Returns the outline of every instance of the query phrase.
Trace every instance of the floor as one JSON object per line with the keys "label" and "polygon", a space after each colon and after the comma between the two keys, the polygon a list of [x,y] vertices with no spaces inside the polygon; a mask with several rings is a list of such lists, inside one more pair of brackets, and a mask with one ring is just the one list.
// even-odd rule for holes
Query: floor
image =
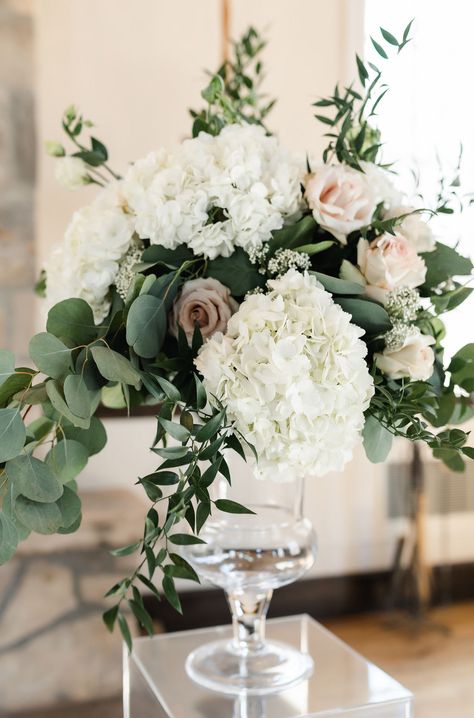
{"label": "floor", "polygon": [[[415,718],[474,718],[474,601],[435,610],[430,616],[431,623],[421,630],[404,621],[388,622],[386,616],[376,615],[354,616],[325,622],[328,628],[361,653],[400,681],[416,695]],[[93,718],[122,718],[121,700],[117,699],[78,707],[37,712],[11,718]]]}
{"label": "floor", "polygon": [[412,691],[415,696],[415,718],[474,718],[474,603],[470,602],[434,610],[430,615],[431,624],[418,631],[415,625],[400,621],[391,626],[385,617],[371,615],[343,618],[325,623],[329,629]]}

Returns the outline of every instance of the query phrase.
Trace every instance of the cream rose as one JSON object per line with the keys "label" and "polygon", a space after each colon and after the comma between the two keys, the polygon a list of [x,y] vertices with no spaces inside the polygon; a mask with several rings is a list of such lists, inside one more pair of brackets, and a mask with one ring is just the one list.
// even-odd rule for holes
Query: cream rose
{"label": "cream rose", "polygon": [[87,169],[87,166],[83,160],[77,157],[67,156],[57,159],[55,170],[55,177],[59,184],[68,189],[73,190],[91,182]]}
{"label": "cream rose", "polygon": [[394,289],[401,287],[415,288],[423,284],[426,274],[426,266],[424,260],[418,255],[414,246],[406,237],[400,234],[393,235],[385,233],[370,243],[364,239],[360,239],[357,248],[357,260],[358,266],[367,283],[365,293],[378,301],[384,302],[388,293]]}
{"label": "cream rose", "polygon": [[329,232],[343,244],[346,244],[346,237],[352,232],[370,223],[375,209],[375,199],[366,175],[345,165],[323,165],[305,177],[305,195],[306,199],[315,219],[321,227]]}
{"label": "cream rose", "polygon": [[435,249],[436,242],[431,228],[428,223],[424,220],[419,212],[413,213],[416,209],[411,206],[398,206],[392,208],[384,214],[386,219],[393,218],[408,214],[398,226],[399,232],[409,240],[413,245],[417,252],[429,252]]}
{"label": "cream rose", "polygon": [[400,345],[393,348],[387,348],[381,353],[375,353],[374,359],[379,369],[391,379],[399,379],[407,377],[414,381],[427,381],[433,373],[434,353],[430,346],[436,342],[432,336],[422,334],[414,329],[403,341]]}
{"label": "cream rose", "polygon": [[169,318],[169,328],[171,335],[178,337],[178,324],[184,331],[189,343],[191,342],[196,322],[199,326],[204,339],[211,337],[216,331],[225,333],[229,319],[237,310],[239,305],[232,297],[228,288],[215,279],[211,278],[199,278],[185,282],[182,291],[175,300]]}

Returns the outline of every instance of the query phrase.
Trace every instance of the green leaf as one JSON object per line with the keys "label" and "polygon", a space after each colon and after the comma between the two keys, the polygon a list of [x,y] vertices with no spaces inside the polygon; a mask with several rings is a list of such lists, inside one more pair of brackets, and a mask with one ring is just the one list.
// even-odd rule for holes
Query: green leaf
{"label": "green leaf", "polygon": [[453,383],[465,389],[465,391],[470,392],[474,391],[474,342],[466,345],[462,348],[453,356],[448,369],[451,373],[451,379]]}
{"label": "green leaf", "polygon": [[18,537],[17,530],[13,521],[7,514],[0,510],[0,565],[5,564],[13,555],[16,549],[18,542]]}
{"label": "green leaf", "polygon": [[141,479],[144,481],[148,481],[154,484],[159,485],[174,485],[178,483],[180,479],[176,473],[168,471],[158,471],[145,476]]}
{"label": "green leaf", "polygon": [[107,161],[108,157],[108,153],[107,149],[103,143],[96,138],[91,136],[91,144],[93,152],[97,155],[102,156],[103,160]]}
{"label": "green leaf", "polygon": [[51,503],[35,502],[21,495],[16,498],[14,507],[15,513],[22,524],[31,530],[41,534],[51,534],[56,532],[62,526],[62,515],[57,503]]}
{"label": "green leaf", "polygon": [[114,556],[119,557],[123,556],[127,556],[135,552],[141,545],[141,541],[132,543],[109,552]]}
{"label": "green leaf", "polygon": [[14,373],[15,367],[15,361],[14,356],[12,352],[6,349],[0,349],[0,385],[12,374]]}
{"label": "green leaf", "polygon": [[440,295],[433,295],[430,299],[438,314],[450,311],[458,306],[466,300],[471,294],[473,290],[472,288],[462,286],[458,286],[453,290]]}
{"label": "green leaf", "polygon": [[248,461],[241,443],[238,439],[235,434],[231,434],[226,437],[225,444],[226,446],[234,451],[245,461]]}
{"label": "green leaf", "polygon": [[456,449],[441,448],[439,449],[433,449],[433,456],[439,459],[451,470],[455,472],[463,472],[465,468],[465,465],[461,455]]}
{"label": "green leaf", "polygon": [[201,487],[202,486],[207,487],[211,485],[219,472],[221,464],[224,458],[221,455],[217,460],[209,466],[203,474],[199,483]]}
{"label": "green leaf", "polygon": [[380,30],[383,37],[389,44],[393,45],[398,47],[399,44],[397,40],[394,36],[393,34],[381,27],[380,26]]}
{"label": "green leaf", "polygon": [[54,378],[61,378],[70,370],[71,358],[71,350],[67,347],[54,335],[47,332],[42,332],[32,337],[29,346],[29,352],[30,356],[40,371]]}
{"label": "green leaf", "polygon": [[80,513],[76,520],[70,525],[68,527],[64,527],[62,526],[58,528],[57,533],[60,534],[70,534],[74,533],[80,528],[82,520],[82,514]]}
{"label": "green leaf", "polygon": [[85,419],[89,419],[94,410],[93,399],[97,393],[90,391],[85,383],[84,378],[79,375],[69,374],[64,381],[64,399],[74,415]]}
{"label": "green leaf", "polygon": [[15,489],[17,493],[21,493],[27,498],[38,502],[51,503],[56,501],[63,494],[63,488],[51,469],[46,463],[28,454],[15,458],[7,463],[6,468],[8,477]]}
{"label": "green leaf", "polygon": [[181,245],[173,249],[168,249],[160,245],[156,245],[154,244],[144,250],[142,257],[142,262],[148,268],[158,263],[162,264],[175,269],[179,269],[184,262],[194,259],[194,253],[185,245]]}
{"label": "green leaf", "polygon": [[115,623],[117,618],[119,608],[118,604],[102,613],[102,617],[103,621],[109,632],[113,632]]}
{"label": "green leaf", "polygon": [[146,610],[143,605],[132,599],[127,602],[128,603],[135,617],[139,623],[146,631],[150,636],[154,634],[153,624],[150,616]]}
{"label": "green leaf", "polygon": [[202,501],[198,506],[196,513],[196,530],[198,534],[201,530],[201,529],[205,523],[211,512],[211,506],[209,502]]}
{"label": "green leaf", "polygon": [[12,459],[20,453],[24,445],[26,437],[26,430],[18,408],[4,408],[0,410],[0,462],[4,462]]}
{"label": "green leaf", "polygon": [[176,569],[180,571],[172,573],[173,576],[178,577],[184,578],[190,580],[200,583],[199,577],[195,571],[192,567],[183,557],[179,555],[174,553],[170,553],[169,556],[175,565]]}
{"label": "green leaf", "polygon": [[62,425],[63,433],[66,439],[70,439],[78,442],[85,447],[89,456],[99,453],[105,446],[107,442],[107,436],[104,425],[100,419],[92,416],[89,429],[81,429],[69,424]]}
{"label": "green leaf", "polygon": [[215,435],[222,424],[223,420],[225,416],[225,410],[221,410],[204,424],[197,432],[195,437],[197,441],[201,443],[209,439]]}
{"label": "green leaf", "polygon": [[244,295],[249,291],[256,288],[265,286],[265,279],[258,271],[256,265],[252,264],[248,256],[242,248],[237,248],[233,253],[231,257],[227,258],[220,256],[215,259],[208,262],[207,269],[207,276],[214,278],[221,282],[224,286],[228,287],[231,293],[235,297],[239,297]]}
{"label": "green leaf", "polygon": [[120,630],[123,638],[127,646],[129,652],[131,653],[132,649],[132,640],[131,635],[126,618],[124,616],[122,613],[118,613],[118,621]]}
{"label": "green leaf", "polygon": [[335,297],[334,301],[342,307],[340,308],[352,315],[352,322],[362,328],[369,334],[376,334],[387,331],[391,326],[390,319],[385,309],[380,305],[372,301],[358,298]]}
{"label": "green leaf", "polygon": [[55,380],[50,380],[46,382],[46,391],[49,399],[55,410],[61,415],[71,422],[76,427],[84,429],[88,429],[90,425],[90,420],[75,416],[71,411],[65,401],[60,390],[60,385],[57,384]]}
{"label": "green leaf", "polygon": [[194,373],[194,377],[196,396],[196,409],[200,410],[204,409],[207,403],[207,396],[206,391],[201,381],[198,376]]}
{"label": "green leaf", "polygon": [[197,544],[205,544],[206,542],[196,536],[189,534],[174,534],[168,537],[168,541],[176,545],[185,546]]}
{"label": "green leaf", "polygon": [[364,286],[355,282],[345,280],[317,272],[310,272],[323,286],[326,290],[332,294],[339,295],[358,295],[364,293]]}
{"label": "green leaf", "polygon": [[172,577],[165,575],[162,582],[163,590],[166,597],[171,606],[178,612],[182,614],[182,609],[180,601],[178,595],[176,591],[175,585]]}
{"label": "green leaf", "polygon": [[368,459],[373,463],[379,463],[385,461],[390,451],[393,439],[393,435],[381,424],[375,416],[369,415],[366,419],[362,434],[364,447]]}
{"label": "green leaf", "polygon": [[190,435],[190,431],[180,424],[158,417],[158,421],[169,435],[179,441],[186,442]]}
{"label": "green leaf", "polygon": [[55,444],[48,453],[46,457],[46,462],[60,482],[64,484],[76,478],[86,466],[88,461],[88,452],[84,445],[75,440],[69,439],[65,439]]}
{"label": "green leaf", "polygon": [[463,447],[462,448],[461,450],[463,454],[464,454],[471,459],[474,459],[474,447],[465,447],[467,446]]}
{"label": "green leaf", "polygon": [[143,294],[136,298],[130,308],[127,319],[126,336],[128,345],[132,347],[139,356],[146,358],[153,358],[158,354],[162,346],[167,330],[167,317],[163,299],[154,296],[150,294]]}
{"label": "green leaf", "polygon": [[385,59],[388,59],[388,56],[382,46],[371,37],[371,41],[375,49],[380,56]]}
{"label": "green leaf", "polygon": [[437,241],[435,250],[421,255],[424,260],[427,267],[427,272],[424,285],[423,286],[431,289],[448,280],[456,276],[465,276],[471,274],[473,267],[471,260],[462,256],[454,249]]}
{"label": "green leaf", "polygon": [[9,403],[13,397],[20,402],[26,401],[28,391],[35,374],[34,370],[18,369],[14,373],[5,379],[0,386],[0,405],[4,405]]}
{"label": "green leaf", "polygon": [[163,458],[168,459],[177,459],[185,457],[187,455],[188,451],[187,447],[175,446],[174,447],[154,448],[153,451]]}
{"label": "green leaf", "polygon": [[356,55],[356,60],[358,71],[360,81],[363,86],[365,86],[365,83],[368,77],[368,73],[366,68],[364,64],[358,55]]}
{"label": "green leaf", "polygon": [[169,400],[175,403],[181,401],[181,395],[178,389],[174,385],[164,378],[159,376],[154,377],[162,389]]}
{"label": "green leaf", "polygon": [[215,504],[216,508],[224,512],[236,514],[255,514],[255,512],[237,502],[231,500],[225,499],[216,499]]}
{"label": "green leaf", "polygon": [[134,368],[129,360],[117,352],[106,347],[95,346],[91,349],[92,355],[99,371],[104,378],[110,381],[121,382],[125,384],[134,386],[138,390],[141,384],[141,380],[140,373]]}
{"label": "green leaf", "polygon": [[139,580],[151,591],[158,600],[161,600],[161,597],[155,585],[144,575],[140,573],[138,575]]}
{"label": "green leaf", "polygon": [[67,486],[64,486],[64,490],[62,495],[56,502],[57,505],[61,513],[62,519],[61,529],[67,529],[74,525],[81,515],[81,502],[76,492],[71,489]]}
{"label": "green leaf", "polygon": [[94,322],[92,310],[88,304],[84,300],[76,298],[71,298],[58,303],[51,308],[48,314],[47,327],[47,331],[59,338],[63,338],[69,340],[76,346],[89,343],[96,339],[98,332]]}
{"label": "green leaf", "polygon": [[317,243],[304,245],[297,247],[295,251],[299,253],[305,253],[311,256],[326,250],[336,243],[332,241],[327,240]]}
{"label": "green leaf", "polygon": [[296,223],[273,232],[273,237],[268,241],[269,251],[269,255],[274,254],[277,249],[295,249],[311,242],[307,242],[314,236],[317,231],[317,225],[312,215],[307,215]]}

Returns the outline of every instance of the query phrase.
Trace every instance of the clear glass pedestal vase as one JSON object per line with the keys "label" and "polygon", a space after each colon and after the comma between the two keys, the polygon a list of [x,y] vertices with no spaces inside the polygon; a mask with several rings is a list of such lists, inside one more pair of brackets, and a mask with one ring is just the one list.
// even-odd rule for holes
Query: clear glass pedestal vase
{"label": "clear glass pedestal vase", "polygon": [[285,483],[258,480],[248,477],[239,477],[231,487],[225,480],[215,482],[213,498],[227,498],[238,502],[253,510],[254,514],[233,514],[214,511],[200,534],[206,543],[187,546],[184,550],[184,555],[201,577],[224,589],[232,616],[233,638],[203,645],[190,654],[186,663],[186,671],[193,680],[209,689],[229,694],[263,695],[286,689],[309,676],[313,668],[312,658],[285,644],[265,640],[265,621],[273,590],[297,580],[313,565],[316,548],[315,535],[310,522],[303,517],[303,481],[293,481]]}

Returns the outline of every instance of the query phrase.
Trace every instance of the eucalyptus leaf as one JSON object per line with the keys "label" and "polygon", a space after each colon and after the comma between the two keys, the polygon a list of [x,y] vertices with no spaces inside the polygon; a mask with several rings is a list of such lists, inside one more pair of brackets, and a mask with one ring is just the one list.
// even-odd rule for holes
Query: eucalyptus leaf
{"label": "eucalyptus leaf", "polygon": [[54,305],[50,310],[48,314],[47,325],[47,331],[59,338],[63,338],[68,340],[76,346],[89,343],[98,337],[98,331],[94,321],[93,313],[91,307],[83,299],[75,298],[71,298],[62,301]]}
{"label": "eucalyptus leaf", "polygon": [[75,426],[79,428],[86,429],[90,427],[90,419],[86,419],[74,415],[68,406],[61,392],[60,385],[57,384],[55,380],[49,380],[46,384],[46,390],[49,400],[56,411],[70,421]]}
{"label": "eucalyptus leaf", "polygon": [[13,555],[16,549],[18,542],[18,537],[17,530],[13,521],[7,514],[0,510],[0,565],[5,564]]}
{"label": "eucalyptus leaf", "polygon": [[372,301],[358,298],[337,297],[333,300],[342,307],[341,308],[352,316],[352,322],[362,328],[369,334],[377,334],[388,331],[391,326],[390,318],[385,309],[380,305]]}
{"label": "eucalyptus leaf", "polygon": [[67,529],[73,526],[77,522],[81,515],[81,501],[77,494],[67,486],[64,486],[63,494],[56,502],[57,505],[61,514],[62,519],[61,528],[63,529]]}
{"label": "eucalyptus leaf", "polygon": [[68,423],[63,425],[62,430],[66,439],[70,439],[78,442],[85,447],[89,456],[99,453],[105,446],[107,442],[107,434],[103,422],[96,416],[91,417],[90,425],[88,429],[80,429]]}
{"label": "eucalyptus leaf", "polygon": [[71,360],[71,350],[66,346],[53,334],[47,332],[43,332],[33,336],[29,344],[29,353],[31,358],[41,372],[53,378],[61,378],[70,370]]}
{"label": "eucalyptus leaf", "polygon": [[385,428],[374,415],[369,415],[366,419],[362,434],[364,448],[368,459],[373,463],[379,463],[385,461],[390,451],[392,445],[393,437],[392,433]]}
{"label": "eucalyptus leaf", "polygon": [[208,262],[207,269],[207,276],[214,278],[230,289],[231,295],[239,297],[245,295],[247,292],[256,288],[265,286],[265,279],[258,271],[257,266],[251,263],[249,258],[242,248],[237,248],[233,253],[231,258],[228,258],[220,256],[215,259]]}
{"label": "eucalyptus leaf", "polygon": [[37,502],[51,503],[55,501],[62,495],[63,489],[62,485],[49,466],[41,460],[30,455],[26,454],[17,457],[6,464],[7,475],[9,479],[14,487],[16,492],[22,494],[27,498]]}
{"label": "eucalyptus leaf", "polygon": [[108,380],[134,386],[138,390],[141,384],[141,380],[140,373],[136,370],[128,359],[122,355],[107,347],[96,346],[91,349],[92,356],[102,376]]}
{"label": "eucalyptus leaf", "polygon": [[127,342],[139,356],[146,358],[152,358],[156,356],[160,350],[167,332],[167,316],[163,300],[150,294],[142,294],[135,299],[130,308],[127,319]]}
{"label": "eucalyptus leaf", "polygon": [[46,462],[60,482],[64,484],[76,478],[85,467],[88,461],[88,453],[86,447],[77,441],[70,439],[65,439],[55,444],[50,450],[46,457]]}
{"label": "eucalyptus leaf", "polygon": [[54,533],[61,527],[62,521],[62,515],[60,510],[56,503],[46,503],[33,501],[19,494],[15,501],[15,512],[22,524],[33,531],[42,534],[50,534]]}
{"label": "eucalyptus leaf", "polygon": [[318,272],[311,272],[312,275],[322,284],[324,288],[332,294],[339,295],[358,295],[364,293],[364,286],[355,282],[341,279]]}
{"label": "eucalyptus leaf", "polygon": [[86,419],[90,418],[95,408],[93,403],[94,399],[98,392],[93,392],[89,390],[82,376],[73,374],[69,374],[64,381],[64,399],[74,415]]}
{"label": "eucalyptus leaf", "polygon": [[20,453],[24,445],[26,437],[26,430],[18,408],[4,408],[0,410],[0,462],[5,462],[14,458]]}

